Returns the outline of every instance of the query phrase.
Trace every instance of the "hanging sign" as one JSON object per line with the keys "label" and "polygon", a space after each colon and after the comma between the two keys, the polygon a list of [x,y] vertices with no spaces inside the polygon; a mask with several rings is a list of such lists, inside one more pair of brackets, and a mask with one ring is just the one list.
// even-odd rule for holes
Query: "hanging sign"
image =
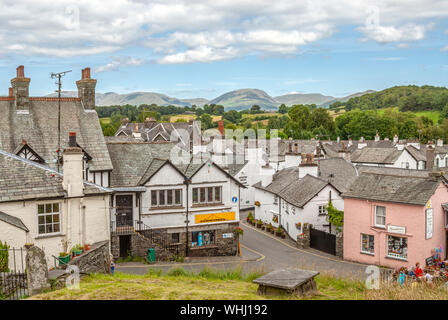
{"label": "hanging sign", "polygon": [[426,239],[428,239],[432,238],[433,234],[433,209],[431,208],[428,209],[427,208],[425,212],[426,216]]}

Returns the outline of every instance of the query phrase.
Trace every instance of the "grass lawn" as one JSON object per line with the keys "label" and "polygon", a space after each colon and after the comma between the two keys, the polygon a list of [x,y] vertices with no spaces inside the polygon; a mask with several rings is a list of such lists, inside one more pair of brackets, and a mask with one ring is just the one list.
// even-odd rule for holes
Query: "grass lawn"
{"label": "grass lawn", "polygon": [[114,275],[95,274],[85,277],[80,284],[80,289],[63,289],[49,292],[34,296],[28,299],[43,300],[195,300],[261,300],[266,299],[281,300],[298,300],[302,299],[321,300],[448,300],[448,287],[441,283],[430,284],[420,283],[407,284],[400,286],[395,283],[389,284],[385,282],[381,283],[379,290],[367,290],[362,281],[349,279],[337,278],[330,274],[321,274],[316,277],[318,291],[315,295],[301,298],[296,296],[261,296],[257,294],[257,285],[251,282],[263,274],[259,272],[243,274],[241,269],[215,271],[209,268],[204,268],[201,272],[197,273],[180,268],[175,268],[163,275],[161,269],[152,269],[145,275],[133,275],[118,273]]}
{"label": "grass lawn", "polygon": [[[413,113],[417,116],[425,116],[429,118],[433,121],[434,124],[437,124],[440,116],[440,112],[438,111],[418,111],[414,112],[411,113]],[[379,109],[377,110],[378,114],[384,114],[384,113],[386,109]],[[397,111],[398,111],[398,108],[396,106],[395,108],[391,108],[392,110]]]}
{"label": "grass lawn", "polygon": [[[294,296],[261,296],[257,294],[258,285],[252,283],[253,279],[262,275],[258,271],[244,275],[239,269],[224,271],[213,271],[207,267],[198,273],[189,272],[181,268],[176,268],[163,275],[161,270],[153,269],[146,275],[140,276],[117,273],[113,276],[109,275],[97,274],[88,276],[81,281],[80,289],[63,289],[45,293],[35,296],[29,299],[46,300],[112,300],[116,299],[125,300],[169,300],[173,299],[180,300],[251,300],[278,299],[295,300],[301,298]],[[311,297],[306,297],[302,299],[315,299],[348,300],[365,299],[363,283],[356,281],[337,279],[327,275],[319,275],[316,279],[319,293]]]}
{"label": "grass lawn", "polygon": [[100,118],[99,121],[100,119],[100,124],[106,125],[104,124],[109,124],[111,120],[109,119],[111,118],[108,117],[104,118]]}
{"label": "grass lawn", "polygon": [[270,117],[277,116],[282,116],[282,114],[278,113],[260,113],[258,114],[243,114],[242,117],[243,119],[248,118],[254,118],[260,116],[266,116]]}

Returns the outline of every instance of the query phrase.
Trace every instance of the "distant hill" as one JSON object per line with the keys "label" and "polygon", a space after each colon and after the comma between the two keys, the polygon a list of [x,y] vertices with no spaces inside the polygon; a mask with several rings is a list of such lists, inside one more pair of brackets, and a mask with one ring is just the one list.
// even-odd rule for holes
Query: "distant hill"
{"label": "distant hill", "polygon": [[[196,105],[200,107],[206,104],[212,104],[223,105],[226,110],[243,110],[251,108],[254,105],[258,105],[265,110],[277,110],[278,106],[282,104],[289,106],[299,104],[315,104],[321,107],[327,108],[332,103],[336,101],[344,102],[353,97],[357,97],[375,91],[368,91],[354,94],[349,96],[338,98],[317,93],[307,93],[287,94],[273,98],[264,91],[257,89],[241,89],[228,92],[212,100],[208,100],[203,98],[185,99],[181,99],[169,96],[164,94],[152,92],[136,92],[125,94],[119,94],[114,92],[100,93],[96,93],[96,106],[127,105],[156,104],[162,106],[171,105],[179,107]],[[63,97],[78,97],[78,91],[65,91],[61,93]],[[52,97],[56,97],[58,93],[52,93],[46,96]]]}
{"label": "distant hill", "polygon": [[332,104],[337,101],[342,102],[347,102],[349,99],[362,96],[366,94],[374,93],[376,91],[372,90],[365,90],[367,91],[360,92],[343,97],[337,98],[335,98],[322,104],[321,107],[323,107],[327,108]]}
{"label": "distant hill", "polygon": [[419,111],[434,110],[441,111],[448,103],[448,90],[446,87],[424,86],[409,85],[407,86],[396,86],[380,91],[350,98],[345,104],[345,110],[351,110],[356,108],[363,109],[373,109],[392,108],[397,107],[399,111]]}
{"label": "distant hill", "polygon": [[254,105],[257,105],[261,107],[261,109],[268,110],[275,110],[280,103],[276,101],[264,91],[257,89],[240,89],[234,91],[228,92],[210,101],[209,104],[213,104],[222,105],[227,109],[241,110],[248,109]]}
{"label": "distant hill", "polygon": [[317,93],[310,93],[308,94],[296,93],[294,94],[288,94],[280,96],[274,97],[275,101],[281,104],[284,104],[288,106],[302,104],[313,104],[320,105],[332,100],[336,98],[331,96],[327,96]]}
{"label": "distant hill", "polygon": [[[180,99],[167,96],[163,94],[150,92],[137,92],[126,94],[119,94],[112,92],[106,93],[96,93],[96,105],[99,106],[122,105],[130,104],[131,105],[152,104],[156,104],[161,106],[172,105],[180,107],[187,106],[192,106],[194,103],[198,106],[202,106],[208,102],[208,100],[203,98],[189,99]],[[66,91],[62,92],[62,97],[78,97],[78,92],[74,91]],[[57,93],[53,93],[46,96],[53,97],[57,97]]]}

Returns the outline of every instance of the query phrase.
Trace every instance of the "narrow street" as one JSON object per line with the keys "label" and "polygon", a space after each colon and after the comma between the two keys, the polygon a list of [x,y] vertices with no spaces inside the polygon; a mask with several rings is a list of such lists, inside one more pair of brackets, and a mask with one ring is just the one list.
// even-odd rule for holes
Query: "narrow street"
{"label": "narrow street", "polygon": [[[280,239],[243,222],[239,224],[244,230],[244,235],[241,240],[242,248],[242,257],[191,258],[190,261],[182,263],[168,263],[162,262],[151,265],[133,262],[117,264],[116,271],[135,274],[145,274],[149,268],[159,268],[165,271],[178,267],[182,267],[188,270],[200,271],[205,267],[209,267],[215,269],[227,269],[242,268],[243,272],[259,271],[268,272],[281,268],[289,268],[287,267],[310,269],[322,272],[331,273],[339,277],[351,277],[359,279],[365,279],[367,275],[365,272],[366,266],[361,264],[353,263],[344,261],[334,256],[312,249],[303,250],[296,247],[293,241],[289,240]],[[241,218],[245,218],[246,215],[242,213]]]}

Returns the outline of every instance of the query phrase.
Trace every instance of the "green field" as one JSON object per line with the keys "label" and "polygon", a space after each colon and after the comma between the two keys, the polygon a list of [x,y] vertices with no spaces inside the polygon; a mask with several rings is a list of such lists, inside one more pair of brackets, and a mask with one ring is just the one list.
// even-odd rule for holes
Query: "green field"
{"label": "green field", "polygon": [[276,116],[280,116],[283,114],[277,113],[261,113],[257,114],[243,114],[242,116],[243,120],[245,118],[251,118],[249,119],[255,118],[261,116],[273,117]]}
{"label": "green field", "polygon": [[[440,117],[440,112],[438,111],[420,111],[416,112],[411,112],[413,113],[417,116],[425,116],[431,119],[435,125],[436,124],[437,124]],[[380,114],[384,114],[385,110],[388,110],[386,109],[379,109],[376,111]],[[391,108],[392,110],[397,111],[398,111],[398,108],[396,106],[395,108]]]}

